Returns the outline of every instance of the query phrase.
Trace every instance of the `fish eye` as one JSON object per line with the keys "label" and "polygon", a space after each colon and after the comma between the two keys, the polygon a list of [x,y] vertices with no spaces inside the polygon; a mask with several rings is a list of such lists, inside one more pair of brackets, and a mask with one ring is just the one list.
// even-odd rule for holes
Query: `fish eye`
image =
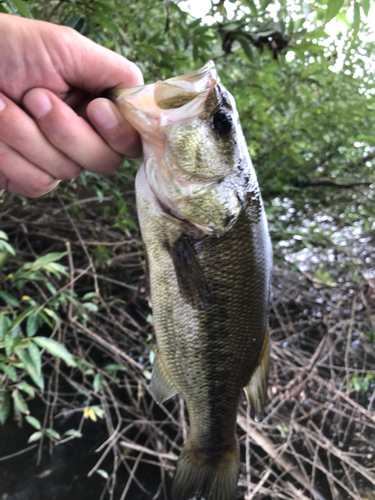
{"label": "fish eye", "polygon": [[229,112],[225,110],[219,110],[212,116],[211,121],[212,127],[214,131],[221,135],[226,134],[230,132],[232,128],[233,122],[232,118]]}

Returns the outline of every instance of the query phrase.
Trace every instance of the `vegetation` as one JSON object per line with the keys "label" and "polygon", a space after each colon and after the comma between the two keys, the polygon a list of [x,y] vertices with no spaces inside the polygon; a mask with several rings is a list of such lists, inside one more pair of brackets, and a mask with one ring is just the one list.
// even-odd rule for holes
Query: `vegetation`
{"label": "vegetation", "polygon": [[[374,487],[375,351],[375,282],[368,270],[373,266],[374,191],[375,127],[375,38],[368,15],[375,10],[371,1],[318,0],[314,1],[222,0],[213,3],[208,16],[197,18],[186,2],[138,0],[0,1],[0,11],[66,24],[139,64],[147,83],[187,72],[214,58],[223,83],[234,94],[267,209],[277,264],[270,324],[273,343],[273,359],[265,417],[258,422],[251,421],[244,401],[238,421],[244,454],[239,478],[244,498],[311,499],[369,498]],[[159,498],[168,498],[167,485],[186,432],[187,422],[182,398],[156,409],[147,389],[155,350],[142,247],[136,220],[133,184],[137,163],[126,160],[113,176],[104,179],[87,172],[73,181],[63,183],[54,193],[36,201],[1,193],[0,242],[0,423],[4,424],[11,416],[30,425],[30,441],[41,450],[46,439],[55,445],[81,437],[87,421],[105,420],[110,438],[101,448],[102,455],[94,469],[103,477],[103,498],[126,498],[133,482],[142,490],[146,489],[135,472],[142,461],[160,468]],[[82,416],[78,427],[63,426],[56,417],[63,407]],[[132,472],[126,485],[116,495],[116,473],[121,466]],[[42,420],[34,415],[35,401],[42,401],[46,410]]]}

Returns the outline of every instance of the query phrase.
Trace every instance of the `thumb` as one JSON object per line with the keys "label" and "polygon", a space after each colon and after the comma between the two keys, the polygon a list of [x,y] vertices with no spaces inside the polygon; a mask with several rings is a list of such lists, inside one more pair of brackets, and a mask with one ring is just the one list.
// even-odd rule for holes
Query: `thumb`
{"label": "thumb", "polygon": [[67,28],[72,36],[67,37],[71,50],[70,64],[66,65],[64,69],[66,82],[73,87],[81,89],[94,95],[98,95],[105,89],[115,87],[128,87],[141,85],[144,83],[142,73],[138,66],[124,57],[94,42],[75,31]]}

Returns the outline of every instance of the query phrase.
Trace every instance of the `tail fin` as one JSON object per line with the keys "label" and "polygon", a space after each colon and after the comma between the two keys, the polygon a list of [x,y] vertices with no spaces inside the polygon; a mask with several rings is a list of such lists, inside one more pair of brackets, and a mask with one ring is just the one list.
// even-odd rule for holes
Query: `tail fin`
{"label": "tail fin", "polygon": [[179,458],[172,488],[172,495],[175,500],[193,500],[194,498],[208,500],[235,500],[237,489],[237,482],[239,466],[239,454],[238,443],[236,442],[233,448],[219,459],[213,460],[206,456],[206,458],[200,457],[194,460],[194,450],[190,447],[183,449]]}

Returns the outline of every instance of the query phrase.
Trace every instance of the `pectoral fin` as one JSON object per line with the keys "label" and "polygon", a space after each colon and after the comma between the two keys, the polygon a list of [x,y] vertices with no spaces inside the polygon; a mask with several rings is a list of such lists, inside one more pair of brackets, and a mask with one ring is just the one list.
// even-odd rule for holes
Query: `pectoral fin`
{"label": "pectoral fin", "polygon": [[176,394],[178,394],[174,386],[162,360],[159,354],[157,353],[154,360],[153,369],[150,386],[152,394],[157,403],[162,403]]}
{"label": "pectoral fin", "polygon": [[252,415],[258,414],[261,410],[265,403],[267,390],[267,383],[269,370],[270,352],[270,345],[268,327],[263,342],[262,349],[258,359],[257,365],[248,383],[244,388],[245,394],[251,408]]}
{"label": "pectoral fin", "polygon": [[169,251],[173,260],[180,292],[184,299],[196,309],[203,310],[210,306],[210,291],[206,280],[196,255],[187,236],[181,236],[173,246],[169,247]]}

